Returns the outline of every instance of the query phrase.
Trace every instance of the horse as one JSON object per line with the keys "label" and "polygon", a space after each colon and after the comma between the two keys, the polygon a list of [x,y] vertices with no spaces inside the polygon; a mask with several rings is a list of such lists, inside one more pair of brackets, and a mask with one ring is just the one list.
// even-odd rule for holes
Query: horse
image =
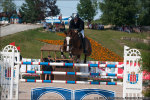
{"label": "horse", "polygon": [[[73,55],[75,57],[78,58],[75,60],[79,60],[81,55],[82,54],[84,50],[83,49],[82,41],[80,36],[74,29],[70,29],[66,31],[63,32],[66,34],[66,38],[64,39],[64,43],[61,49],[61,55],[63,58],[63,52],[69,52],[71,59]],[[87,56],[90,56],[92,51],[91,45],[89,40],[85,37],[85,47],[87,51],[88,52],[84,53],[84,57],[85,55],[84,59],[84,63],[86,63],[86,60]]]}

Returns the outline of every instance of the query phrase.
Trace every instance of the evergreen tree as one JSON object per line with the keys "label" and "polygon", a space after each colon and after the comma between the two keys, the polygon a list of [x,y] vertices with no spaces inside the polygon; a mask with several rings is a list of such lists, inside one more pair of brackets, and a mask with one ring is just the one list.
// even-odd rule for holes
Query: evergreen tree
{"label": "evergreen tree", "polygon": [[139,24],[142,25],[148,25],[149,27],[150,23],[150,19],[149,21],[150,15],[150,0],[139,0],[140,5],[141,9],[139,13]]}
{"label": "evergreen tree", "polygon": [[57,0],[44,0],[44,4],[45,4],[47,11],[46,9],[46,14],[44,15],[49,16],[55,16],[59,14],[60,12],[60,10],[56,4]]}
{"label": "evergreen tree", "polygon": [[15,11],[16,11],[16,7],[15,2],[14,4],[12,0],[0,0],[1,4],[1,10],[2,8],[3,12],[7,12],[11,13]]}
{"label": "evergreen tree", "polygon": [[135,25],[136,18],[135,17],[139,10],[137,3],[137,0],[103,0],[103,1],[99,3],[100,10],[102,11],[101,21],[105,24],[111,24],[120,26],[123,25]]}
{"label": "evergreen tree", "polygon": [[20,13],[23,19],[23,22],[33,23],[41,20],[45,18],[44,14],[45,6],[42,0],[25,0],[26,3],[23,4],[19,10]]}
{"label": "evergreen tree", "polygon": [[80,0],[80,2],[77,6],[77,10],[81,18],[88,21],[89,22],[91,22],[94,18],[95,14],[96,16],[97,10],[97,0]]}

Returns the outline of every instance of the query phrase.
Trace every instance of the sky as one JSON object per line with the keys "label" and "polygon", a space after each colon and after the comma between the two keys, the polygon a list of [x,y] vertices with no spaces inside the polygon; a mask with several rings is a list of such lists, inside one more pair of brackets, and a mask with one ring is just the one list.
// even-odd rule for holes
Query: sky
{"label": "sky", "polygon": [[[76,7],[77,7],[78,2],[79,4],[79,0],[57,0],[57,3],[56,4],[60,10],[60,11],[63,17],[64,16],[70,16],[73,14],[71,13],[76,13],[77,11]],[[17,7],[18,8],[24,3],[26,2],[23,0],[13,0]],[[98,10],[98,14],[96,15],[94,19],[98,19],[99,18],[101,14],[100,10]]]}

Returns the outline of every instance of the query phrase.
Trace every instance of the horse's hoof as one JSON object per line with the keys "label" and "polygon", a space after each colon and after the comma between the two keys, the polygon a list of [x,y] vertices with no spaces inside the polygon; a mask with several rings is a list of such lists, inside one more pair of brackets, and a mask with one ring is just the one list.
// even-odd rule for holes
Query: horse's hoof
{"label": "horse's hoof", "polygon": [[64,58],[63,54],[62,56],[61,54],[61,58]]}

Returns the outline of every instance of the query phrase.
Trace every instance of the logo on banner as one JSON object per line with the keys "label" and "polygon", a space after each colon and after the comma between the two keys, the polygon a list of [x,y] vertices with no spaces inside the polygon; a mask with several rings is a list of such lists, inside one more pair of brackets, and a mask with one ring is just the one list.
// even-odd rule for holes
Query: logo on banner
{"label": "logo on banner", "polygon": [[131,84],[136,84],[138,80],[138,74],[135,74],[135,72],[132,72],[128,74],[128,82]]}

